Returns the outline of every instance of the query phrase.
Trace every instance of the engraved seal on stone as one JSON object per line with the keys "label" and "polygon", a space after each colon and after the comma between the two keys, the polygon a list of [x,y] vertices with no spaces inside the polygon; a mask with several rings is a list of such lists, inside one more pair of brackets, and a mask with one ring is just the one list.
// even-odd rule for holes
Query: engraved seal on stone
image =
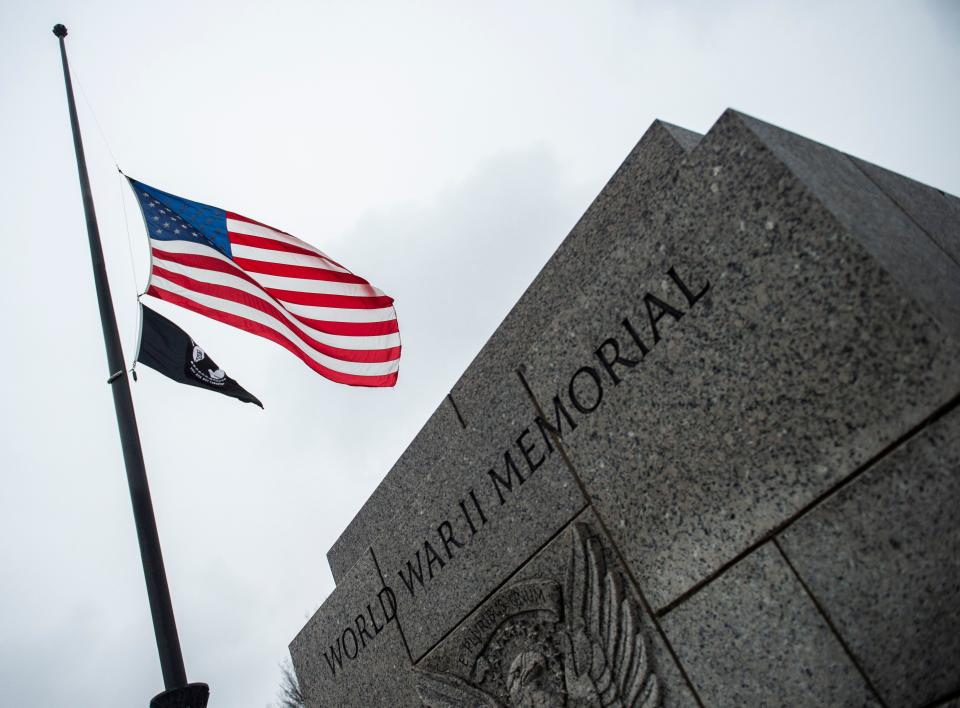
{"label": "engraved seal on stone", "polygon": [[452,672],[437,672],[421,668],[415,669],[419,696],[427,708],[493,707],[551,708],[555,706],[654,708],[660,706],[659,688],[641,631],[639,611],[624,590],[622,576],[615,570],[607,568],[602,541],[585,523],[575,523],[568,533],[570,550],[564,587],[550,579],[525,580],[506,586],[489,599],[469,622],[456,649],[455,665]]}

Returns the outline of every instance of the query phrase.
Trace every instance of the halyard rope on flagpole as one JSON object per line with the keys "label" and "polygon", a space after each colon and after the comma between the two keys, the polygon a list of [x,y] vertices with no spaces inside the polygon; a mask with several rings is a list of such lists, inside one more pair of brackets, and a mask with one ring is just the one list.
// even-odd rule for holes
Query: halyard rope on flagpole
{"label": "halyard rope on flagpole", "polygon": [[147,282],[142,293],[136,286],[137,281],[134,263],[132,240],[130,233],[125,196],[126,192],[124,187],[132,187],[130,180],[118,165],[117,170],[120,176],[121,188],[121,199],[124,217],[125,229],[127,233],[128,250],[130,254],[131,267],[134,272],[134,285],[138,307],[138,337],[130,371],[134,380],[137,381],[136,367],[142,342],[143,326],[143,307],[141,298],[149,290],[153,272],[153,266],[151,250],[149,243],[149,228],[144,220],[148,238],[148,249],[149,261]]}
{"label": "halyard rope on flagpole", "polygon": [[[100,137],[117,170],[120,182],[120,189],[119,193],[128,249],[128,257],[131,269],[132,285],[133,291],[138,304],[138,336],[137,353],[139,350],[140,331],[142,327],[142,308],[139,303],[143,293],[139,292],[135,261],[124,192],[124,182],[126,178],[111,147],[101,123],[85,90],[81,75],[74,65],[73,73],[85,105],[96,127]],[[136,352],[129,370],[136,382]]]}
{"label": "halyard rope on flagpole", "polygon": [[134,380],[137,381],[137,375],[135,370],[139,355],[142,342],[143,324],[143,306],[138,297],[138,334],[137,343],[135,348],[133,360],[130,372]]}
{"label": "halyard rope on flagpole", "polygon": [[133,358],[131,367],[129,369],[133,377],[134,381],[138,381],[135,369],[140,345],[140,338],[142,334],[142,306],[140,303],[141,294],[137,286],[137,277],[134,258],[132,248],[132,243],[127,214],[124,190],[124,182],[126,179],[118,165],[117,169],[120,189],[119,193],[123,215],[128,247],[129,259],[133,281],[133,286],[135,295],[138,305],[138,327],[137,325],[138,337],[137,344]]}
{"label": "halyard rope on flagpole", "polygon": [[133,289],[138,302],[143,293],[139,292],[137,285],[138,280],[135,265],[135,261],[126,208],[126,204],[123,191],[123,181],[126,177],[121,168],[111,148],[110,143],[95,111],[91,102],[88,97],[83,84],[80,72],[74,67],[72,72],[80,91],[81,95],[97,129],[99,135],[118,172],[121,177],[120,196],[128,247],[128,253],[133,281]]}
{"label": "halyard rope on flagpole", "polygon": [[129,259],[133,281],[133,286],[136,299],[139,300],[143,293],[139,293],[138,282],[133,252],[132,241],[129,226],[124,189],[126,178],[118,166],[119,183],[120,187],[120,197],[127,240]]}
{"label": "halyard rope on flagpole", "polygon": [[88,98],[84,88],[80,73],[73,64],[72,74],[75,79],[78,86],[79,86],[81,95],[85,104],[93,119],[99,134],[112,160],[119,171],[120,169],[118,162],[111,148],[108,140],[96,113],[93,109],[92,105]]}

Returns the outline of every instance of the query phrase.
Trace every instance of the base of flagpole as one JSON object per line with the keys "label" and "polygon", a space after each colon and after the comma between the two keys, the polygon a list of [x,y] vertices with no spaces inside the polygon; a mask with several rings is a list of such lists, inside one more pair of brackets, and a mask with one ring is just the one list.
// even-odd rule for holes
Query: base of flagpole
{"label": "base of flagpole", "polygon": [[206,708],[209,696],[209,686],[204,683],[192,683],[185,686],[169,690],[155,696],[150,703],[150,708]]}

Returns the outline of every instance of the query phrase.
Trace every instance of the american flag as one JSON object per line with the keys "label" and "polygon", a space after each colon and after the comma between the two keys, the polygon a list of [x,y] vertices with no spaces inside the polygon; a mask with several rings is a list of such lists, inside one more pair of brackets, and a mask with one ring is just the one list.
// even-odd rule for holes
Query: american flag
{"label": "american flag", "polygon": [[335,382],[357,386],[380,387],[393,386],[397,381],[401,344],[393,299],[309,244],[285,232],[239,214],[178,197],[128,178],[140,204],[151,245],[151,273],[145,293],[281,344],[319,374]]}

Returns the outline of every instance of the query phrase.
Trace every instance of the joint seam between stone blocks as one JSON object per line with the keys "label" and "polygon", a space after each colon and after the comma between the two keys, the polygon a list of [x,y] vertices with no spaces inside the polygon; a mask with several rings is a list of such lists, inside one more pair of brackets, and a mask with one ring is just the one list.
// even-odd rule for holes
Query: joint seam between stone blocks
{"label": "joint seam between stone blocks", "polygon": [[942,418],[960,406],[960,394],[956,394],[953,398],[918,423],[867,460],[847,476],[826,490],[792,515],[781,522],[707,576],[694,584],[656,612],[659,617],[663,617],[691,598],[761,546],[786,530],[796,522],[855,481],[861,476],[896,450]]}
{"label": "joint seam between stone blocks", "polygon": [[[592,511],[598,522],[629,581],[633,586],[645,610],[682,677],[698,706],[706,708],[697,690],[664,630],[659,618],[653,610],[631,568],[610,533],[608,526],[600,512],[588,499],[588,506]],[[572,465],[564,452],[564,458],[572,470]]]}
{"label": "joint seam between stone blocks", "polygon": [[960,698],[960,689],[957,689],[924,705],[920,708],[937,708],[941,706],[946,706],[947,704]]}
{"label": "joint seam between stone blocks", "polygon": [[[412,666],[415,664],[402,628],[400,621],[398,609],[394,610],[395,615],[394,620],[396,621],[398,630],[408,657],[408,660]],[[381,570],[373,548],[372,546],[368,548],[383,589],[388,587],[386,583]]]}
{"label": "joint seam between stone blocks", "polygon": [[460,411],[456,404],[454,399],[452,393],[448,393],[447,398],[452,407],[459,422],[462,428],[465,429],[467,427],[464,419],[462,416]]}
{"label": "joint seam between stone blocks", "polygon": [[[658,617],[654,612],[630,566],[621,552],[619,546],[614,540],[602,515],[587,495],[587,507],[592,511],[616,556],[621,567],[636,591],[642,605],[660,637],[664,645],[675,664],[698,706],[705,708],[697,690],[680,660],[664,630]],[[558,449],[572,474],[576,475],[575,468],[561,445],[560,441],[555,438]]]}
{"label": "joint seam between stone blocks", "polygon": [[[562,445],[558,436],[550,432],[550,436],[576,483],[585,502],[592,507],[592,504],[585,485],[574,467],[570,461]],[[534,395],[531,388],[520,370],[517,368],[516,373],[529,397],[537,415],[545,419],[545,414],[543,409],[539,402]]]}
{"label": "joint seam between stone blocks", "polygon": [[[845,158],[879,190],[883,194],[903,213],[905,217],[927,236],[930,242],[950,261],[960,268],[960,263],[950,252],[946,250],[934,236],[915,219],[912,215],[898,200],[895,195],[888,192],[869,174],[854,160],[847,154],[843,153]],[[940,190],[936,190],[944,199],[946,195]]]}
{"label": "joint seam between stone blocks", "polygon": [[448,637],[457,630],[468,617],[480,608],[515,576],[522,571],[529,562],[562,534],[569,526],[571,521],[581,514],[588,508],[590,504],[584,504],[572,514],[570,518],[542,544],[527,557],[520,562],[514,570],[464,614],[460,621],[458,622],[422,653],[416,660],[412,660],[415,666],[444,641]]}
{"label": "joint seam between stone blocks", "polygon": [[813,604],[830,631],[835,637],[855,668],[862,677],[868,688],[883,708],[888,708],[888,704],[873,683],[871,679],[824,607],[806,583],[789,558],[776,537],[770,539],[789,569]]}
{"label": "joint seam between stone blocks", "polygon": [[[566,466],[578,484],[586,504],[584,508],[592,511],[616,556],[621,567],[637,594],[643,607],[668,653],[674,662],[695,701],[700,708],[705,708],[697,690],[669,640],[632,570],[620,550],[599,510],[594,505],[578,472],[569,457],[559,437],[551,432],[549,433]],[[540,416],[544,415],[543,409],[519,368],[517,373],[534,407]]]}

